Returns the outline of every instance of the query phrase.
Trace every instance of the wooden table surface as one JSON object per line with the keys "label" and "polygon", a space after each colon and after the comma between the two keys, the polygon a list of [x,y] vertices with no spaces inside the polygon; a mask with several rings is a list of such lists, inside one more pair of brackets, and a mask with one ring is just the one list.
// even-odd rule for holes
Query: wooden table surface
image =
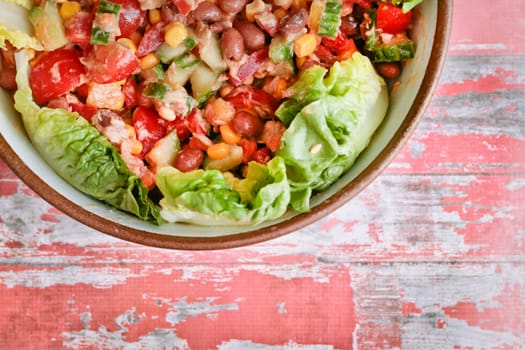
{"label": "wooden table surface", "polygon": [[446,66],[433,100],[412,138],[384,173],[351,202],[316,224],[278,239],[246,247],[220,251],[191,252],[156,249],[121,241],[81,225],[55,209],[36,195],[0,161],[0,349],[173,349],[268,350],[287,349],[310,350],[349,349],[525,349],[525,1],[456,0],[454,24]]}

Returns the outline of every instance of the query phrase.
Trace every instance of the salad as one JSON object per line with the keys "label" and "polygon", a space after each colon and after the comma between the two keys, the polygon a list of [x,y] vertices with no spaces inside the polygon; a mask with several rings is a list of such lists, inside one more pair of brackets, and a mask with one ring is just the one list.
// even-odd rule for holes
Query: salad
{"label": "salad", "polygon": [[[351,167],[382,121],[388,108],[388,81],[399,77],[403,62],[414,57],[415,47],[409,36],[413,8],[423,0],[45,0],[0,0],[0,86],[14,93],[14,106],[20,113],[27,133],[35,147],[57,173],[80,191],[120,209],[157,224],[164,222],[185,222],[203,225],[249,225],[279,218],[288,210],[309,212],[311,196],[329,186]],[[14,23],[12,13],[22,13],[26,21]]]}

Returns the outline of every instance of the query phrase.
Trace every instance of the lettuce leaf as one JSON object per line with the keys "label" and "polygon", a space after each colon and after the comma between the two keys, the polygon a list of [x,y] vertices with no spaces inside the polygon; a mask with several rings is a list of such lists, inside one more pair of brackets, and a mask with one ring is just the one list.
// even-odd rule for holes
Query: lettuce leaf
{"label": "lettuce leaf", "polygon": [[27,10],[30,6],[29,1],[4,1],[0,1],[1,8],[0,15],[0,48],[5,48],[5,42],[7,41],[17,48],[31,48],[37,50],[42,50],[42,46],[33,35],[33,28],[30,22],[28,21]]}
{"label": "lettuce leaf", "polygon": [[404,12],[407,12],[414,8],[416,6],[420,4],[423,0],[392,0],[392,3],[396,5],[402,4],[402,8]]}
{"label": "lettuce leaf", "polygon": [[[287,169],[287,175],[291,188],[291,206],[300,213],[310,210],[309,203],[312,193],[325,189],[338,179],[341,175],[351,167],[358,156],[368,144],[373,134],[385,116],[388,106],[388,94],[385,82],[376,72],[369,59],[356,51],[348,60],[335,63],[326,77],[327,70],[320,67],[314,67],[305,71],[301,77],[291,88],[291,98],[287,103],[280,106],[276,113],[277,117],[288,125],[276,155],[283,158]],[[299,110],[293,118],[289,116]]]}
{"label": "lettuce leaf", "polygon": [[218,170],[204,170],[200,169],[184,173],[172,167],[164,167],[158,171],[156,183],[164,198],[160,201],[162,217],[169,222],[180,222],[193,223],[201,225],[246,225],[257,224],[267,220],[275,219],[283,215],[287,209],[290,198],[290,191],[286,176],[286,171],[283,159],[276,157],[265,165],[254,162],[249,163],[247,175],[245,179],[239,179],[228,173],[223,173]]}
{"label": "lettuce leaf", "polygon": [[163,223],[155,204],[148,198],[148,190],[137,176],[129,170],[117,151],[97,130],[78,114],[61,109],[41,108],[34,102],[29,84],[29,72],[28,53],[23,50],[16,53],[17,75],[16,80],[19,87],[14,96],[15,102],[15,109],[21,113],[25,129],[33,144],[42,156],[55,172],[80,191],[115,207],[157,224]]}

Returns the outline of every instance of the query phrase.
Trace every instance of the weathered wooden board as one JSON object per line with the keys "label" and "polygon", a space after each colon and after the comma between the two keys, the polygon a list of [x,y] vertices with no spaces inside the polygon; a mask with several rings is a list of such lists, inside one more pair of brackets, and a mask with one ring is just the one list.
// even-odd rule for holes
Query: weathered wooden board
{"label": "weathered wooden board", "polygon": [[252,246],[223,251],[193,252],[160,250],[121,241],[80,225],[40,199],[0,161],[0,349],[218,349],[222,350],[443,349],[459,350],[504,349],[525,349],[525,21],[522,1],[456,0],[455,18],[448,59],[437,91],[415,134],[385,172],[356,198],[318,223],[284,237]]}

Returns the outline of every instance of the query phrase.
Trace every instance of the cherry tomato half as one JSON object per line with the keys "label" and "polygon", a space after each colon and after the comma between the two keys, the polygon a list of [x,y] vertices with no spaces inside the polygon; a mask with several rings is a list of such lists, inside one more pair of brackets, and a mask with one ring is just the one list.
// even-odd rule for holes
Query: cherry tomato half
{"label": "cherry tomato half", "polygon": [[386,33],[395,34],[402,33],[406,31],[411,22],[411,11],[405,13],[402,9],[394,5],[387,3],[381,3],[378,8],[377,13],[377,28],[381,30]]}
{"label": "cherry tomato half", "polygon": [[74,49],[59,49],[58,50],[47,53],[40,57],[30,73],[30,86],[32,90],[34,98],[37,104],[43,104],[53,99],[73,90],[81,84],[81,77],[85,72],[84,67],[80,61],[80,56]]}
{"label": "cherry tomato half", "polygon": [[151,150],[155,143],[166,135],[166,128],[163,120],[155,110],[139,106],[134,110],[132,117],[132,122],[136,133],[137,139],[143,144],[143,149],[141,155],[145,155]]}
{"label": "cherry tomato half", "polygon": [[145,18],[146,12],[141,9],[140,4],[138,0],[112,0],[112,2],[120,4],[121,6],[119,14],[119,26],[121,33],[121,37],[128,37],[138,29],[142,24]]}
{"label": "cherry tomato half", "polygon": [[83,60],[89,78],[95,82],[101,84],[119,81],[125,79],[137,69],[139,65],[139,60],[131,50],[116,42],[105,45],[94,45],[92,49]]}

